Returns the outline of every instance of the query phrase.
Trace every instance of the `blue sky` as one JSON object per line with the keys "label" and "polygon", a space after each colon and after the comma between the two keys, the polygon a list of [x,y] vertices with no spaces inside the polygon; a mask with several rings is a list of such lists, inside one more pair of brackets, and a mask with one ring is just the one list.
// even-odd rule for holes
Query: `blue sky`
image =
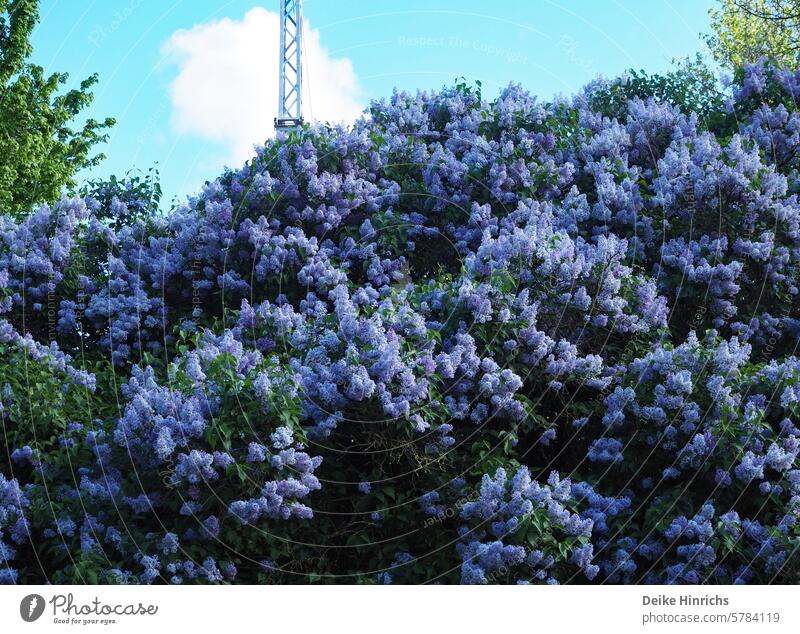
{"label": "blue sky", "polygon": [[[394,87],[411,90],[438,88],[460,77],[481,81],[488,96],[514,80],[544,98],[574,92],[597,75],[614,76],[631,67],[655,71],[666,69],[673,57],[683,57],[702,49],[699,33],[708,31],[708,10],[713,0],[527,0],[408,0],[400,3],[381,0],[304,0],[309,65],[306,114],[318,119],[349,120],[373,98],[389,95]],[[91,174],[100,177],[158,164],[167,198],[183,198],[220,173],[225,164],[239,164],[270,132],[275,106],[278,1],[227,0],[41,0],[41,22],[33,36],[34,60],[50,71],[67,71],[74,83],[96,71],[101,78],[89,116],[114,116],[118,122],[103,150],[109,158]]]}

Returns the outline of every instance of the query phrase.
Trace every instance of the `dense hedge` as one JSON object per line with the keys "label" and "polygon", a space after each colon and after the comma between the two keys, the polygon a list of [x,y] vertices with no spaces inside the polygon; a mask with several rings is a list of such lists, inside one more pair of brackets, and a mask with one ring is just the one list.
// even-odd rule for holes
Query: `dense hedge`
{"label": "dense hedge", "polygon": [[351,129],[315,127],[269,142],[244,168],[226,173],[166,216],[154,211],[144,182],[115,181],[19,220],[0,216],[0,448],[0,579],[7,582],[243,582],[688,583],[797,582],[800,538],[800,360],[794,356],[800,334],[799,75],[761,63],[750,65],[725,94],[708,96],[698,117],[669,86],[640,78],[593,84],[575,98],[542,103],[514,85],[490,103],[469,86],[376,102]]}

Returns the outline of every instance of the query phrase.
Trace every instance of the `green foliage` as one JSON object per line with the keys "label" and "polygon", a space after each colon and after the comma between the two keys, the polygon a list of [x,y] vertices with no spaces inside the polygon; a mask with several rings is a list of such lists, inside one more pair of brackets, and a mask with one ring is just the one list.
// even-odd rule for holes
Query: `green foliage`
{"label": "green foliage", "polygon": [[663,74],[650,74],[643,70],[629,70],[626,77],[613,81],[589,94],[589,104],[591,108],[608,116],[624,119],[629,100],[638,98],[644,100],[651,99],[677,106],[685,113],[693,112],[697,114],[700,125],[719,134],[721,129],[730,128],[729,116],[725,106],[726,102],[725,97],[713,72],[703,61],[699,54],[694,57],[674,61],[672,69]]}
{"label": "green foliage", "polygon": [[730,67],[740,67],[745,63],[754,61],[763,56],[768,57],[786,66],[792,67],[797,65],[800,48],[800,0],[721,0],[718,8],[709,9],[713,34],[705,37],[715,59],[721,64]]}
{"label": "green foliage", "polygon": [[75,119],[92,103],[91,87],[98,82],[97,75],[92,75],[81,82],[79,88],[62,91],[68,80],[67,73],[56,73],[46,76],[43,68],[28,61],[32,51],[30,35],[38,19],[38,4],[36,0],[0,0],[0,210],[20,215],[26,213],[34,204],[56,200],[64,188],[75,187],[75,176],[81,169],[95,165],[104,158],[102,154],[92,155],[93,147],[107,139],[106,130],[115,123],[110,117],[100,122],[90,117],[81,125],[75,125]]}

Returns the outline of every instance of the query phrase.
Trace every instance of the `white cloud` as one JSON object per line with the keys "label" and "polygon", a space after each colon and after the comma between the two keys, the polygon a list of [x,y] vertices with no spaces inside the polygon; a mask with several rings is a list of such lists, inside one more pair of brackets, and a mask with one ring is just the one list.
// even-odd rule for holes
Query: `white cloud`
{"label": "white cloud", "polygon": [[[224,144],[231,154],[225,158],[235,166],[254,155],[253,146],[261,143],[274,134],[273,120],[277,112],[279,15],[261,8],[253,8],[241,20],[223,19],[176,31],[163,46],[162,53],[165,62],[177,64],[179,72],[169,87],[172,106],[172,125],[177,132],[191,134]],[[309,120],[311,113],[316,121],[347,122],[354,120],[361,112],[359,84],[350,59],[344,58],[334,59],[320,44],[319,32],[309,28],[307,21],[304,27],[303,81],[304,117]]]}

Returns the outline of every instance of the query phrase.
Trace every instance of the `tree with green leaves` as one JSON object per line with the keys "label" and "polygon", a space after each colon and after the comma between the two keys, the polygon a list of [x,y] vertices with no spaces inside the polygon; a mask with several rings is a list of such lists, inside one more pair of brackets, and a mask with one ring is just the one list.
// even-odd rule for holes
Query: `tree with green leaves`
{"label": "tree with green leaves", "polygon": [[84,168],[96,165],[105,156],[93,153],[93,147],[107,139],[106,131],[115,123],[110,117],[100,122],[90,117],[81,125],[75,125],[75,120],[92,102],[91,88],[98,80],[95,74],[83,80],[77,89],[63,90],[68,80],[66,72],[46,75],[43,68],[29,62],[32,51],[30,37],[39,17],[37,0],[0,0],[0,213],[25,214],[36,204],[57,199],[65,188],[75,187],[75,175]]}
{"label": "tree with green leaves", "polygon": [[796,66],[800,55],[800,0],[720,0],[718,8],[709,9],[713,33],[705,38],[716,60],[724,66],[737,67],[765,56],[787,66]]}

